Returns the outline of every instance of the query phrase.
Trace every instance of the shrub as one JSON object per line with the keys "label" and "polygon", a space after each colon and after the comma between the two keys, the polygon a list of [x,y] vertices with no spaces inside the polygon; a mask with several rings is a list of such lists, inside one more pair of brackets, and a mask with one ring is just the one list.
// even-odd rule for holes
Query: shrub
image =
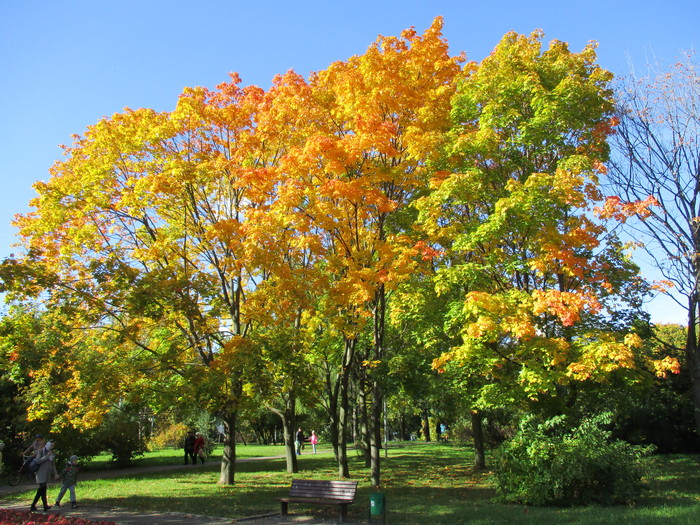
{"label": "shrub", "polygon": [[141,433],[138,418],[122,410],[113,410],[105,418],[96,435],[96,439],[102,449],[108,451],[112,454],[111,460],[115,466],[122,467],[130,465],[135,458],[143,455],[146,448],[144,439]]}
{"label": "shrub", "polygon": [[159,429],[156,434],[152,436],[148,444],[149,449],[152,450],[168,448],[179,449],[183,448],[184,444],[184,439],[189,429],[188,426],[182,423],[168,423],[167,425]]}
{"label": "shrub", "polygon": [[497,490],[504,501],[535,505],[584,505],[592,503],[607,505],[632,501],[639,496],[643,486],[642,479],[643,472],[640,459],[651,451],[651,447],[634,446],[620,440],[613,440],[603,426],[610,423],[611,415],[603,414],[582,421],[580,425],[572,430],[567,429],[564,416],[555,417],[538,425],[532,416],[523,421],[517,434],[501,446],[496,455],[496,477]]}

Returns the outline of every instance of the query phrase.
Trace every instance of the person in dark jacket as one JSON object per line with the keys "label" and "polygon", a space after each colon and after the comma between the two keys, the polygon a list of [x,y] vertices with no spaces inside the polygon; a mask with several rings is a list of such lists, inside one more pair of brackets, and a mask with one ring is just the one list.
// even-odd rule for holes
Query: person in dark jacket
{"label": "person in dark jacket", "polygon": [[188,460],[191,459],[193,465],[196,464],[195,449],[195,436],[194,431],[190,430],[187,434],[184,441],[184,464],[188,465]]}
{"label": "person in dark jacket", "polygon": [[295,440],[295,444],[296,454],[300,456],[302,450],[305,438],[305,437],[301,428],[299,428],[296,434]]}

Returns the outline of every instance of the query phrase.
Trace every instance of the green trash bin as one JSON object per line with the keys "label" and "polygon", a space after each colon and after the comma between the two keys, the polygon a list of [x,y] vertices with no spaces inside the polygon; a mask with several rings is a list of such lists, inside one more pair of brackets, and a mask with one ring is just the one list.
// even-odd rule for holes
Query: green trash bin
{"label": "green trash bin", "polygon": [[383,521],[385,516],[385,494],[376,492],[370,494],[370,519],[377,516],[381,516]]}

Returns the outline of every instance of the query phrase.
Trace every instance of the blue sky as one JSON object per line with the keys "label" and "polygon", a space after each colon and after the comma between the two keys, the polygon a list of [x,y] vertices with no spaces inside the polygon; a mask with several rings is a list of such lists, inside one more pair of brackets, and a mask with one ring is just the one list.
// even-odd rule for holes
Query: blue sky
{"label": "blue sky", "polygon": [[[569,43],[572,51],[580,51],[590,39],[598,42],[599,64],[619,75],[644,71],[647,62],[659,60],[669,64],[682,50],[695,49],[699,44],[700,3],[696,0],[518,1],[419,1],[407,0],[334,2],[330,1],[214,0],[199,2],[176,0],[0,0],[0,259],[14,252],[15,231],[9,224],[16,213],[27,213],[35,180],[48,179],[48,169],[61,155],[60,144],[70,144],[72,134],[82,134],[87,126],[126,107],[172,110],[185,85],[212,87],[228,79],[227,72],[238,71],[244,84],[255,84],[267,89],[274,75],[292,69],[304,75],[327,67],[330,63],[363,53],[378,35],[399,35],[403,29],[413,26],[421,33],[437,15],[445,18],[444,34],[454,55],[464,50],[470,60],[483,60],[509,29],[528,34],[537,28],[545,31],[545,42],[555,38]],[[648,308],[658,322],[686,322],[683,314],[668,301],[654,300]]]}

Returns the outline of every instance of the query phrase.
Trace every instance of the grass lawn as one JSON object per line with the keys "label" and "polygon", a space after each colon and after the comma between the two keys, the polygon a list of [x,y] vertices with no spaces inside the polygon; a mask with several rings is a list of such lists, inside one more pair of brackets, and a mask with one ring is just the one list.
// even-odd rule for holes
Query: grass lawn
{"label": "grass lawn", "polygon": [[[382,490],[386,495],[389,524],[480,524],[531,523],[540,525],[570,523],[629,524],[700,524],[700,455],[653,456],[647,460],[649,470],[647,491],[635,505],[607,507],[561,508],[541,508],[502,504],[495,501],[495,492],[489,473],[473,472],[471,448],[448,444],[426,444],[413,442],[389,449],[388,459],[382,458]],[[326,447],[318,455],[309,454],[309,448],[300,457],[300,472],[294,475],[286,473],[284,459],[262,459],[238,464],[235,487],[218,486],[218,466],[214,464],[194,471],[182,470],[80,482],[77,488],[78,500],[83,504],[169,511],[238,518],[280,511],[274,497],[285,495],[293,477],[336,479],[337,467],[332,455]],[[369,472],[356,456],[351,458],[351,478],[359,481],[358,497],[348,513],[351,521],[367,521],[370,497]],[[181,463],[182,459],[179,450],[148,453],[139,466]],[[282,455],[283,447],[263,446],[239,446],[239,457]],[[333,519],[337,514],[336,508],[308,507],[290,504],[292,514],[310,514]],[[7,497],[29,501],[33,495],[33,491]],[[54,497],[58,486],[49,487],[49,498]]]}

